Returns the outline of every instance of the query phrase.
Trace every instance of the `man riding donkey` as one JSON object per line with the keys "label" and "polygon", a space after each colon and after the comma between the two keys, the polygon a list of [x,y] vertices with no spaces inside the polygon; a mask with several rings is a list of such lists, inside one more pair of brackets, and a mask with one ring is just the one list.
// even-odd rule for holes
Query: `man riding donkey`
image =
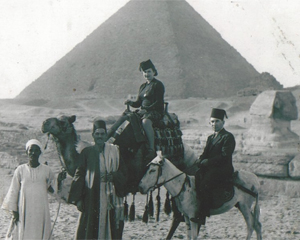
{"label": "man riding donkey", "polygon": [[210,123],[215,134],[210,135],[207,140],[206,145],[202,154],[197,161],[199,169],[196,173],[195,177],[195,181],[197,192],[197,196],[200,201],[200,206],[199,211],[196,215],[196,217],[191,219],[191,221],[205,225],[206,216],[209,216],[212,200],[212,195],[211,190],[229,181],[232,177],[234,170],[232,163],[232,157],[235,147],[235,139],[232,134],[224,129],[224,123],[225,125],[224,117],[227,116],[226,111],[222,109],[213,108],[210,117]]}
{"label": "man riding donkey", "polygon": [[162,119],[164,112],[164,95],[165,89],[163,83],[155,78],[158,74],[157,70],[150,59],[140,63],[139,70],[142,71],[143,75],[146,80],[147,81],[140,86],[138,95],[136,101],[126,100],[125,104],[129,105],[135,108],[140,108],[137,112],[140,117],[142,121],[142,125],[148,140],[148,153],[145,158],[145,159],[150,161],[156,157],[156,154],[154,140],[155,136],[154,135],[153,123],[157,122]]}

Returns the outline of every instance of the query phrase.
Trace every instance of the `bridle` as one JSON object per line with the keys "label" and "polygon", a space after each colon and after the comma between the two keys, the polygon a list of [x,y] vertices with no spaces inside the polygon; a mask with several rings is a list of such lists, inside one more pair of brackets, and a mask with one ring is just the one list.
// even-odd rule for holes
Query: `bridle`
{"label": "bridle", "polygon": [[153,187],[149,188],[149,190],[152,189],[152,191],[162,186],[167,183],[184,174],[185,174],[185,180],[181,189],[178,194],[175,195],[177,196],[171,196],[173,197],[177,197],[182,191],[187,178],[187,174],[183,172],[180,172],[182,173],[176,175],[169,179],[162,182],[163,183],[158,183],[160,176],[161,178],[162,172],[162,164],[150,162],[148,165],[149,167],[151,164],[156,165],[158,166],[158,170],[156,182]]}

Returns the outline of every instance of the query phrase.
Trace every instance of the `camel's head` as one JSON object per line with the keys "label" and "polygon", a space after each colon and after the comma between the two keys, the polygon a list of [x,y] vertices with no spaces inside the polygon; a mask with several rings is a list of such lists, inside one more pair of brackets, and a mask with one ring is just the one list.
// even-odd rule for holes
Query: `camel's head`
{"label": "camel's head", "polygon": [[76,116],[75,115],[69,116],[63,116],[65,115],[55,118],[49,118],[44,121],[42,125],[41,130],[43,133],[47,133],[51,134],[56,137],[61,136],[59,135],[69,134],[73,132],[74,130],[73,122],[75,122],[76,118]]}

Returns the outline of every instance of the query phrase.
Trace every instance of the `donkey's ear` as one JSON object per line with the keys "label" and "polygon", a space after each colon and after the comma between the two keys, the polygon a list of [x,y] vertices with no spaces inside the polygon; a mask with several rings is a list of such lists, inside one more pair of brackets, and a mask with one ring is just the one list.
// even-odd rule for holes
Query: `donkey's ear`
{"label": "donkey's ear", "polygon": [[70,116],[68,120],[70,124],[71,123],[72,123],[76,121],[76,115],[71,115],[73,116]]}
{"label": "donkey's ear", "polygon": [[157,155],[159,158],[158,163],[159,165],[163,165],[165,158],[162,154],[162,152],[161,151],[157,151]]}
{"label": "donkey's ear", "polygon": [[162,151],[157,151],[156,154],[157,152],[157,156],[160,156],[158,157],[163,158]]}

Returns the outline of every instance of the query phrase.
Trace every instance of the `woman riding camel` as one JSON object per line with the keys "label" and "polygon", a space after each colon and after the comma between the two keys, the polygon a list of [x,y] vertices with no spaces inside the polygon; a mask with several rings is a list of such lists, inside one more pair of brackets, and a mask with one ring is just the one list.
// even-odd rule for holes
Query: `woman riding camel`
{"label": "woman riding camel", "polygon": [[140,108],[138,112],[142,120],[142,125],[148,139],[148,143],[149,145],[148,149],[148,153],[146,157],[147,160],[151,160],[156,157],[154,142],[154,132],[152,124],[158,121],[163,117],[164,107],[164,95],[165,89],[163,83],[155,78],[158,74],[157,70],[150,59],[140,63],[139,70],[142,71],[143,75],[146,80],[147,81],[140,86],[138,96],[136,101],[128,100],[124,102],[134,108]]}

